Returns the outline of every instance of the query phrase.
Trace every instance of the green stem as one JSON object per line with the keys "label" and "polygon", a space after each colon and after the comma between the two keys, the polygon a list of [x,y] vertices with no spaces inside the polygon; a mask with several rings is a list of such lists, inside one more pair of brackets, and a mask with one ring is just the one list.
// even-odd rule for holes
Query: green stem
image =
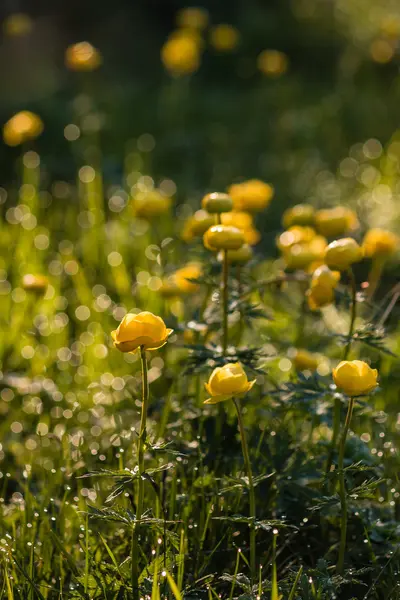
{"label": "green stem", "polygon": [[256,512],[255,497],[253,477],[252,472],[246,436],[241,409],[238,399],[234,398],[233,401],[237,412],[239,429],[240,433],[243,457],[248,480],[249,494],[250,513],[249,515],[252,521],[250,525],[250,561],[251,575],[253,580],[255,579],[256,571],[256,535],[255,526]]}
{"label": "green stem", "polygon": [[223,355],[225,356],[227,351],[228,341],[228,273],[229,269],[228,256],[228,251],[224,249],[223,254],[223,264],[222,281],[222,285],[223,325]]}
{"label": "green stem", "polygon": [[[347,360],[350,353],[356,317],[357,300],[356,295],[357,291],[354,273],[350,266],[348,273],[351,285],[351,293],[352,299],[350,321],[348,335],[348,340],[344,350],[342,359],[343,361]],[[334,451],[335,450],[340,429],[341,402],[339,398],[335,398],[333,428],[332,438],[326,468],[326,474],[328,475],[331,469]]]}
{"label": "green stem", "polygon": [[378,286],[380,282],[385,262],[385,259],[381,257],[375,257],[373,260],[370,272],[368,278],[368,282],[369,284],[367,290],[367,297],[369,301],[371,301]]}
{"label": "green stem", "polygon": [[140,427],[137,446],[139,476],[138,477],[138,496],[136,514],[136,524],[133,530],[132,539],[132,561],[131,570],[133,595],[135,600],[139,598],[139,567],[138,562],[139,558],[138,525],[142,517],[144,500],[144,481],[143,476],[144,470],[144,455],[146,432],[146,425],[149,395],[149,390],[146,355],[144,346],[140,346],[140,353],[142,376],[142,399]]}
{"label": "green stem", "polygon": [[354,404],[354,398],[350,398],[343,432],[339,448],[339,457],[338,464],[340,489],[339,491],[341,507],[341,532],[339,553],[337,565],[337,571],[340,575],[343,573],[347,531],[347,506],[345,482],[344,467],[344,456],[346,440],[352,416]]}

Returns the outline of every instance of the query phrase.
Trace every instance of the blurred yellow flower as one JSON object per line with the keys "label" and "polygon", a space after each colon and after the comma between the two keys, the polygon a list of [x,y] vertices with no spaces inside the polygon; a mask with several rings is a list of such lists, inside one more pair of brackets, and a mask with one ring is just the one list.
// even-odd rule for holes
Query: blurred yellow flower
{"label": "blurred yellow flower", "polygon": [[253,216],[249,213],[242,211],[236,211],[225,213],[221,215],[221,221],[223,225],[230,225],[242,230],[249,229],[253,227]]}
{"label": "blurred yellow flower", "polygon": [[278,248],[282,251],[286,250],[295,244],[303,243],[307,243],[316,237],[316,233],[314,229],[310,227],[304,226],[296,225],[294,226],[290,226],[288,230],[282,233],[277,240],[277,244]]}
{"label": "blurred yellow flower", "polygon": [[[244,264],[250,261],[253,257],[253,251],[250,245],[244,244],[241,248],[234,250],[228,250],[227,253],[228,262],[233,263],[240,264]],[[218,254],[218,260],[223,261],[223,253]]]}
{"label": "blurred yellow flower", "polygon": [[133,352],[142,346],[147,350],[156,350],[166,344],[169,336],[174,331],[171,329],[167,329],[163,319],[147,311],[136,314],[129,313],[125,315],[117,329],[111,332],[111,336],[115,347],[122,352]]}
{"label": "blurred yellow flower", "polygon": [[49,284],[48,278],[43,275],[27,274],[22,277],[22,286],[24,290],[28,291],[32,291],[40,293],[44,293],[47,289]]}
{"label": "blurred yellow flower", "polygon": [[297,371],[302,371],[307,370],[314,371],[317,369],[321,361],[320,354],[312,353],[305,349],[296,349],[296,350],[292,359],[293,364]]}
{"label": "blurred yellow flower", "polygon": [[282,222],[284,227],[287,229],[293,226],[299,225],[302,226],[309,225],[313,225],[314,221],[315,210],[313,206],[308,204],[298,204],[284,211]]}
{"label": "blurred yellow flower", "polygon": [[347,207],[338,206],[331,209],[324,209],[318,210],[315,214],[315,226],[318,232],[327,237],[337,237],[349,231],[355,230],[359,225],[356,213]]}
{"label": "blurred yellow flower", "polygon": [[221,367],[217,367],[212,373],[205,387],[210,396],[204,403],[207,404],[215,404],[229,399],[235,397],[240,397],[247,393],[255,384],[256,380],[249,382],[245,371],[240,363],[229,363]]}
{"label": "blurred yellow flower", "polygon": [[377,382],[378,372],[376,369],[371,369],[369,365],[366,362],[358,360],[354,360],[352,361],[342,361],[333,371],[333,378],[336,385],[339,388],[346,394],[351,397],[358,396],[366,394],[375,389],[378,384]]}
{"label": "blurred yellow flower", "polygon": [[363,241],[362,246],[365,256],[370,257],[387,257],[395,253],[399,247],[400,243],[400,238],[395,234],[389,231],[377,228],[369,230],[366,234]]}
{"label": "blurred yellow flower", "polygon": [[240,40],[240,35],[238,30],[233,26],[229,24],[220,24],[211,28],[210,35],[210,43],[217,51],[222,52],[227,52],[231,51],[236,48]]}
{"label": "blurred yellow flower", "polygon": [[327,244],[326,239],[321,236],[315,236],[311,241],[296,243],[291,245],[283,250],[283,257],[288,268],[291,269],[308,269],[314,262],[322,261]]}
{"label": "blurred yellow flower", "polygon": [[138,192],[133,199],[133,209],[136,216],[140,218],[150,220],[166,213],[170,210],[171,204],[171,198],[162,194],[158,189],[150,189],[144,191]]}
{"label": "blurred yellow flower", "polygon": [[31,18],[28,14],[24,13],[15,13],[10,15],[4,20],[3,25],[3,30],[5,34],[11,37],[17,37],[27,35],[32,30],[33,26],[33,22]]}
{"label": "blurred yellow flower", "polygon": [[287,72],[289,63],[288,58],[286,54],[280,51],[276,50],[263,50],[258,57],[257,61],[257,65],[260,71],[266,75],[272,77],[277,77]]}
{"label": "blurred yellow flower", "polygon": [[222,250],[237,250],[245,243],[243,232],[236,227],[224,225],[214,225],[206,231],[203,237],[204,246],[208,249],[213,251]]}
{"label": "blurred yellow flower", "polygon": [[3,128],[3,138],[5,143],[10,146],[16,146],[25,143],[26,141],[36,139],[42,132],[44,127],[42,121],[38,115],[29,111],[21,111],[9,119],[5,124]]}
{"label": "blurred yellow flower", "polygon": [[200,46],[198,40],[192,35],[184,35],[176,37],[171,37],[166,41],[161,50],[161,58],[165,68],[169,71],[172,76],[177,77],[191,74],[198,70],[200,63]]}
{"label": "blurred yellow flower", "polygon": [[243,229],[243,233],[245,242],[251,246],[258,244],[261,239],[261,234],[256,228],[252,227],[247,229]]}
{"label": "blurred yellow flower", "polygon": [[396,45],[386,39],[376,39],[371,43],[370,48],[370,55],[373,61],[381,64],[385,64],[390,62],[394,58]]}
{"label": "blurred yellow flower", "polygon": [[342,238],[329,244],[326,250],[324,258],[326,265],[331,268],[341,271],[345,270],[353,264],[363,259],[363,250],[353,238]]}
{"label": "blurred yellow flower", "polygon": [[264,210],[270,203],[274,194],[274,190],[272,186],[258,179],[251,179],[238,184],[234,184],[229,187],[228,192],[232,199],[234,204],[234,209],[240,211],[258,212]]}
{"label": "blurred yellow flower", "polygon": [[178,11],[176,19],[176,24],[180,27],[198,29],[204,29],[208,25],[209,17],[207,10],[203,8],[199,7],[185,7]]}
{"label": "blurred yellow flower", "polygon": [[233,206],[233,202],[231,198],[228,194],[219,192],[214,192],[208,194],[203,197],[202,202],[202,208],[212,214],[219,213],[226,213],[232,211]]}
{"label": "blurred yellow flower", "polygon": [[325,265],[321,265],[312,273],[310,288],[307,292],[307,298],[308,304],[311,310],[316,310],[324,306],[331,304],[334,300],[334,291],[340,279],[340,272],[332,271]]}
{"label": "blurred yellow flower", "polygon": [[170,278],[171,283],[176,288],[179,293],[187,294],[197,292],[199,289],[199,285],[188,280],[197,279],[202,276],[202,267],[200,263],[192,262],[179,269],[172,274]]}
{"label": "blurred yellow flower", "polygon": [[67,48],[65,54],[65,64],[67,68],[73,71],[84,71],[86,72],[95,70],[102,64],[102,58],[99,51],[87,41],[83,41],[72,45]]}
{"label": "blurred yellow flower", "polygon": [[320,265],[313,273],[311,279],[311,288],[318,286],[335,288],[340,280],[341,275],[339,271],[332,271],[329,267],[325,265]]}
{"label": "blurred yellow flower", "polygon": [[198,237],[203,235],[211,226],[215,224],[215,218],[205,210],[197,210],[194,214],[185,221],[183,229],[181,235],[182,239],[187,242],[191,241],[194,237]]}

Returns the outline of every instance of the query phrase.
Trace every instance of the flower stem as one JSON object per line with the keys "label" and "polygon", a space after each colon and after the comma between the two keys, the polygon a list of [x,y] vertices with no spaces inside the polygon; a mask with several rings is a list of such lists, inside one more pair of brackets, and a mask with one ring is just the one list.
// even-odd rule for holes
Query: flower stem
{"label": "flower stem", "polygon": [[144,452],[146,433],[146,426],[149,392],[146,354],[144,347],[140,345],[140,353],[142,376],[142,399],[140,427],[137,446],[138,464],[138,469],[139,473],[138,480],[138,496],[136,512],[136,524],[133,530],[132,539],[132,563],[131,567],[132,589],[135,600],[139,599],[139,573],[138,564],[139,554],[138,531],[138,525],[142,516],[144,500],[144,481],[143,476],[144,470]]}
{"label": "flower stem", "polygon": [[373,260],[370,272],[368,278],[367,298],[371,301],[376,290],[379,284],[382,274],[385,262],[384,258],[380,257],[375,257]]}
{"label": "flower stem", "polygon": [[[348,273],[351,285],[351,311],[348,335],[348,340],[344,350],[342,359],[343,361],[347,360],[351,349],[352,340],[357,311],[357,300],[356,293],[357,295],[356,283],[353,270],[350,266]],[[332,438],[326,468],[326,474],[328,475],[331,469],[334,451],[335,450],[340,429],[340,424],[341,402],[339,398],[335,398],[334,410],[333,429]]]}
{"label": "flower stem", "polygon": [[343,432],[339,447],[339,459],[338,464],[340,489],[339,491],[341,507],[341,532],[339,552],[337,567],[337,571],[340,575],[343,573],[347,531],[347,506],[345,482],[344,467],[344,456],[346,440],[352,416],[354,404],[354,398],[350,398]]}
{"label": "flower stem", "polygon": [[223,324],[223,342],[222,347],[224,357],[227,351],[228,341],[228,273],[229,269],[228,256],[228,251],[224,249],[223,254],[223,260],[222,283],[222,288]]}
{"label": "flower stem", "polygon": [[250,525],[250,566],[252,579],[254,580],[256,573],[256,536],[255,525],[256,513],[255,498],[253,477],[252,472],[246,436],[240,404],[238,400],[234,397],[233,401],[237,412],[239,429],[240,433],[243,457],[248,480],[249,494],[250,513],[249,515],[252,521]]}

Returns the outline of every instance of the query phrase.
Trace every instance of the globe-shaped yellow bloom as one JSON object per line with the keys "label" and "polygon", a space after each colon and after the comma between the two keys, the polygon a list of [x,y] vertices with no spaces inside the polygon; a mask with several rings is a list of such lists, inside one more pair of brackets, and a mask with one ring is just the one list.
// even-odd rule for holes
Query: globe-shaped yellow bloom
{"label": "globe-shaped yellow bloom", "polygon": [[347,269],[354,263],[359,262],[363,257],[363,250],[353,238],[343,238],[330,243],[326,249],[324,258],[325,262],[328,267],[342,271]]}
{"label": "globe-shaped yellow bloom", "polygon": [[292,359],[292,362],[297,371],[302,371],[307,370],[311,371],[315,371],[318,367],[321,361],[320,355],[312,353],[305,349],[296,349],[295,353]]}
{"label": "globe-shaped yellow bloom", "polygon": [[174,331],[171,329],[167,329],[163,319],[147,311],[136,314],[129,313],[125,315],[117,329],[111,332],[111,336],[113,340],[115,347],[122,352],[133,352],[142,346],[147,350],[155,350],[160,348],[165,345],[169,336]]}
{"label": "globe-shaped yellow bloom", "polygon": [[314,223],[314,219],[315,211],[313,206],[308,204],[298,204],[284,211],[282,222],[284,227],[287,229],[293,226],[300,225],[300,226],[313,225]]}
{"label": "globe-shaped yellow bloom", "polygon": [[339,388],[346,394],[351,397],[364,395],[375,389],[378,384],[377,382],[378,372],[376,369],[371,369],[369,365],[366,362],[358,360],[351,361],[342,361],[333,371],[333,378],[336,385]]}
{"label": "globe-shaped yellow bloom", "polygon": [[247,393],[255,384],[256,380],[249,382],[245,371],[240,363],[230,363],[220,367],[215,368],[210,377],[208,383],[205,384],[205,387],[210,396],[204,403],[207,404],[215,404],[229,399],[235,397],[240,397]]}
{"label": "globe-shaped yellow bloom", "polygon": [[170,278],[171,283],[177,289],[178,293],[187,294],[193,293],[198,291],[199,285],[188,280],[198,279],[202,274],[202,267],[200,263],[192,262],[174,272]]}
{"label": "globe-shaped yellow bloom", "polygon": [[177,15],[176,22],[179,27],[193,29],[204,29],[207,25],[209,20],[209,16],[207,10],[203,8],[199,7],[186,7],[178,11]]}
{"label": "globe-shaped yellow bloom", "polygon": [[264,210],[270,203],[274,194],[274,190],[272,186],[258,179],[251,179],[238,184],[231,185],[228,192],[233,201],[235,210],[253,212],[258,212]]}
{"label": "globe-shaped yellow bloom", "polygon": [[222,52],[229,52],[235,49],[240,41],[240,35],[238,30],[233,26],[229,24],[219,24],[212,28],[210,32],[210,43],[217,51]]}
{"label": "globe-shaped yellow bloom", "polygon": [[202,200],[202,208],[209,213],[213,214],[226,213],[232,211],[233,207],[233,202],[231,198],[228,194],[219,192],[214,192],[204,196]]}
{"label": "globe-shaped yellow bloom", "polygon": [[254,220],[252,214],[242,211],[238,211],[236,210],[231,212],[225,213],[221,215],[221,221],[223,225],[228,225],[233,226],[241,230],[246,230],[252,228]]}
{"label": "globe-shaped yellow bloom", "polygon": [[373,258],[376,257],[388,257],[396,252],[400,244],[400,238],[394,233],[379,228],[375,228],[368,231],[365,236],[362,245],[365,256]]}
{"label": "globe-shaped yellow bloom", "polygon": [[[228,250],[227,253],[228,262],[234,264],[244,264],[250,261],[253,257],[253,251],[250,245],[244,244],[242,247],[236,250]],[[223,261],[223,253],[221,252],[218,256],[218,260]]]}
{"label": "globe-shaped yellow bloom", "polygon": [[287,71],[289,63],[288,58],[286,54],[280,51],[276,50],[263,50],[258,57],[257,61],[257,65],[260,71],[265,75],[271,77],[278,77],[282,75]]}
{"label": "globe-shaped yellow bloom", "polygon": [[133,209],[136,216],[140,218],[150,220],[154,218],[165,214],[169,212],[171,205],[171,198],[162,194],[158,189],[150,189],[144,191],[138,192],[133,199]]}
{"label": "globe-shaped yellow bloom", "polygon": [[335,288],[340,280],[341,275],[339,271],[333,271],[326,265],[320,265],[313,273],[311,279],[311,288],[318,286]]}
{"label": "globe-shaped yellow bloom", "polygon": [[284,250],[283,255],[286,264],[289,269],[308,269],[313,264],[319,261],[322,261],[327,243],[325,238],[321,236],[316,236],[309,242],[296,243]]}
{"label": "globe-shaped yellow bloom", "polygon": [[22,279],[22,286],[24,290],[28,291],[32,291],[38,293],[43,293],[47,290],[49,283],[48,279],[45,275],[25,274]]}
{"label": "globe-shaped yellow bloom", "polygon": [[295,244],[303,243],[307,243],[316,237],[316,231],[311,227],[296,225],[290,227],[279,236],[277,240],[277,244],[278,248],[282,251],[286,250]]}
{"label": "globe-shaped yellow bloom", "polygon": [[213,251],[222,250],[237,250],[245,243],[244,236],[242,231],[232,226],[220,225],[214,225],[207,230],[203,237],[204,246],[208,249]]}
{"label": "globe-shaped yellow bloom", "polygon": [[181,235],[182,239],[187,242],[191,241],[193,238],[202,236],[209,228],[215,224],[215,217],[210,214],[204,210],[198,210],[190,217],[185,221]]}
{"label": "globe-shaped yellow bloom", "polygon": [[65,54],[65,64],[68,69],[74,71],[82,71],[87,72],[95,70],[102,64],[102,58],[100,52],[86,40],[72,45],[67,48]]}
{"label": "globe-shaped yellow bloom", "polygon": [[315,213],[315,227],[320,234],[329,237],[336,237],[342,235],[347,232],[355,230],[359,225],[356,213],[347,207],[339,206],[331,209],[321,209]]}
{"label": "globe-shaped yellow bloom", "polygon": [[335,295],[334,294],[334,288],[320,285],[316,285],[309,289],[306,294],[309,308],[313,311],[333,303]]}
{"label": "globe-shaped yellow bloom", "polygon": [[191,74],[197,71],[200,65],[200,46],[198,41],[194,36],[190,35],[182,36],[172,37],[167,40],[163,46],[161,52],[161,58],[165,68],[169,71],[172,76],[177,77]]}
{"label": "globe-shaped yellow bloom", "polygon": [[5,143],[9,146],[16,146],[38,137],[43,132],[43,123],[39,116],[29,111],[21,111],[13,116],[9,121],[7,121],[3,128],[3,138]]}

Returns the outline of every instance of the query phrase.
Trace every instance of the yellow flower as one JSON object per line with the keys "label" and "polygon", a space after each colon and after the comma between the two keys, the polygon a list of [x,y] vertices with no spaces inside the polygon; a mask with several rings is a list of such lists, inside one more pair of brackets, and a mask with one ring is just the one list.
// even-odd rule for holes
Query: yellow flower
{"label": "yellow flower", "polygon": [[187,242],[191,241],[194,237],[198,237],[203,235],[211,226],[215,224],[215,218],[206,211],[204,210],[199,210],[194,213],[194,215],[188,218],[185,223],[181,235],[182,239]]}
{"label": "yellow flower", "polygon": [[287,72],[288,66],[288,58],[286,54],[277,50],[265,50],[258,55],[257,63],[258,67],[261,72],[268,76],[277,77]]}
{"label": "yellow flower", "polygon": [[204,8],[196,7],[187,7],[178,11],[177,16],[176,22],[179,27],[191,28],[196,29],[203,29],[207,26],[209,18],[208,13]]}
{"label": "yellow flower", "polygon": [[312,310],[317,310],[322,307],[326,306],[330,304],[334,301],[334,288],[332,287],[320,285],[316,285],[309,289],[306,294],[309,307]]}
{"label": "yellow flower", "polygon": [[47,289],[49,282],[46,276],[42,275],[27,274],[22,277],[22,286],[24,290],[28,291],[32,291],[40,293],[44,293]]}
{"label": "yellow flower", "polygon": [[256,380],[249,382],[245,371],[240,363],[229,363],[221,367],[215,368],[210,377],[208,383],[205,384],[205,387],[210,396],[204,403],[207,404],[215,404],[232,398],[241,396],[247,393],[253,386]]}
{"label": "yellow flower", "polygon": [[256,228],[252,227],[248,229],[244,229],[243,232],[245,242],[251,246],[258,244],[261,239],[261,234]]}
{"label": "yellow flower", "polygon": [[318,286],[335,288],[340,280],[341,274],[337,271],[332,271],[329,267],[325,265],[321,265],[313,272],[311,280],[311,288]]}
{"label": "yellow flower", "polygon": [[243,211],[256,212],[264,210],[269,204],[274,194],[274,190],[272,186],[257,179],[251,179],[238,184],[231,185],[228,192],[233,201],[235,210]]}
{"label": "yellow flower", "polygon": [[13,37],[17,37],[27,35],[31,31],[33,26],[33,22],[31,18],[28,14],[24,13],[15,13],[10,15],[4,20],[3,25],[3,30],[6,35]]}
{"label": "yellow flower", "polygon": [[354,263],[358,262],[362,259],[363,255],[362,249],[354,239],[350,238],[342,238],[329,244],[326,250],[324,259],[326,264],[330,267],[341,271],[346,269]]}
{"label": "yellow flower", "polygon": [[366,362],[358,360],[351,361],[342,361],[333,371],[333,378],[336,385],[339,388],[346,394],[351,397],[364,395],[370,392],[378,385],[377,381],[378,373],[377,369],[371,369],[369,365]]}
{"label": "yellow flower", "polygon": [[315,224],[316,228],[320,234],[329,237],[337,237],[349,231],[355,230],[359,225],[358,219],[354,211],[346,207],[339,206],[331,209],[324,209],[320,210],[315,213]]}
{"label": "yellow flower", "polygon": [[43,132],[43,123],[39,116],[29,111],[21,111],[13,116],[12,118],[7,121],[3,128],[3,138],[5,143],[10,146],[16,146],[38,137]]}
{"label": "yellow flower", "polygon": [[142,346],[147,350],[155,350],[160,348],[166,344],[169,336],[174,331],[171,329],[167,329],[163,319],[147,311],[136,314],[129,313],[125,315],[117,329],[111,332],[111,336],[113,340],[115,347],[122,352],[133,352]]}
{"label": "yellow flower", "polygon": [[223,225],[227,225],[235,227],[241,230],[251,229],[253,226],[253,216],[249,213],[242,211],[238,211],[236,210],[231,212],[225,213],[221,215],[221,221]]}
{"label": "yellow flower", "polygon": [[378,38],[372,42],[369,49],[371,57],[373,61],[382,64],[388,63],[392,60],[395,55],[396,44],[392,41],[385,39]]}
{"label": "yellow flower", "polygon": [[318,367],[321,361],[320,355],[310,352],[305,349],[296,349],[295,353],[292,359],[293,364],[297,370],[302,371],[306,370],[315,371]]}
{"label": "yellow flower", "polygon": [[213,27],[210,32],[210,40],[211,44],[217,51],[224,52],[228,52],[236,48],[240,40],[240,35],[238,30],[233,26],[229,24],[220,24]]}
{"label": "yellow flower", "polygon": [[208,249],[213,251],[220,250],[238,250],[244,243],[244,236],[242,231],[232,226],[220,225],[214,225],[207,230],[203,237],[204,246]]}
{"label": "yellow flower", "polygon": [[65,64],[67,68],[73,71],[83,71],[88,72],[96,69],[102,64],[102,58],[100,52],[87,41],[83,41],[72,45],[68,47],[65,53]]}
{"label": "yellow flower", "polygon": [[283,215],[283,226],[287,229],[293,226],[300,225],[300,226],[309,225],[313,225],[314,221],[315,210],[313,206],[308,204],[298,204],[286,210]]}
{"label": "yellow flower", "polygon": [[306,269],[315,262],[322,261],[327,243],[325,238],[321,236],[316,236],[308,242],[296,243],[283,250],[283,256],[287,266],[290,269]]}
{"label": "yellow flower", "polygon": [[[253,257],[253,251],[250,245],[244,244],[242,247],[236,250],[227,250],[228,263],[244,264],[250,261]],[[223,261],[223,253],[218,254],[218,260]]]}
{"label": "yellow flower", "polygon": [[365,236],[362,245],[366,257],[387,257],[395,253],[399,247],[400,239],[397,235],[389,231],[377,228],[375,228],[368,231]]}
{"label": "yellow flower", "polygon": [[307,243],[316,237],[316,233],[314,229],[310,227],[296,225],[291,227],[280,235],[277,241],[277,245],[280,250],[284,251],[289,248],[295,244],[303,243]]}
{"label": "yellow flower", "polygon": [[151,219],[167,213],[170,209],[171,203],[171,198],[164,195],[157,189],[149,189],[149,190],[138,192],[133,199],[133,209],[137,217],[144,219]]}
{"label": "yellow flower", "polygon": [[231,198],[228,194],[224,193],[217,192],[213,192],[204,196],[202,200],[202,208],[212,214],[217,213],[226,213],[232,211],[233,206],[233,202]]}
{"label": "yellow flower", "polygon": [[163,46],[161,52],[161,58],[165,68],[169,71],[172,76],[177,77],[191,74],[198,70],[200,63],[200,46],[198,40],[192,35],[172,37],[167,40]]}
{"label": "yellow flower", "polygon": [[193,293],[199,290],[199,285],[188,280],[197,279],[202,275],[202,267],[200,263],[189,263],[185,266],[179,269],[173,273],[170,279],[172,285],[176,288],[178,292],[185,294]]}

